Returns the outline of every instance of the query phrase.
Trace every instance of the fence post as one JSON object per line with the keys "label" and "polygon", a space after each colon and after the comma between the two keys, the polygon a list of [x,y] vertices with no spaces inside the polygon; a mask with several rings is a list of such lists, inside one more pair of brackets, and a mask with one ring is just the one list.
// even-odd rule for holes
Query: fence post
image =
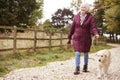
{"label": "fence post", "polygon": [[17,28],[18,27],[14,26],[13,39],[13,52],[15,55],[16,51],[16,43],[17,39],[16,41],[17,32]]}
{"label": "fence post", "polygon": [[63,45],[62,40],[63,36],[62,35],[62,30],[60,33],[60,43],[61,49]]}
{"label": "fence post", "polygon": [[37,31],[35,27],[34,32],[34,49],[33,47],[34,51],[36,51],[36,47],[37,39]]}
{"label": "fence post", "polygon": [[52,35],[50,31],[49,38],[49,52],[51,49],[51,45],[52,47],[51,43]]}

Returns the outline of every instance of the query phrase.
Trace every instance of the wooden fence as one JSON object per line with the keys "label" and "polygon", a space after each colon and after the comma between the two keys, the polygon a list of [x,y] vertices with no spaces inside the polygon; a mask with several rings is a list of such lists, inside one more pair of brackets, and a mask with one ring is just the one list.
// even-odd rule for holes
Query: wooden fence
{"label": "wooden fence", "polygon": [[[12,37],[6,36],[0,36],[0,40],[9,40],[7,39],[12,40],[13,40],[13,48],[1,49],[0,50],[1,51],[8,51],[13,50],[14,55],[17,51],[17,50],[21,50],[34,49],[32,50],[36,51],[36,49],[45,48],[49,48],[50,51],[52,49],[50,48],[57,47],[61,47],[65,44],[63,44],[63,40],[67,40],[68,39],[63,37],[63,33],[61,32],[56,32],[61,35],[60,36],[59,38],[52,38],[52,34],[50,32],[49,37],[50,38],[37,38],[37,33],[40,32],[44,32],[44,31],[36,29],[31,29],[17,28],[16,26],[12,27],[6,26],[0,26],[0,29],[8,29],[12,31],[13,32],[13,36]],[[34,43],[33,47],[23,48],[17,48],[17,43],[16,45],[17,40],[30,40],[34,41]],[[17,30],[30,31],[34,32],[34,37],[32,38],[21,38],[17,37]],[[36,45],[38,40],[48,40],[49,41],[49,45],[47,46],[38,47],[37,45]],[[59,40],[60,41],[60,45],[54,45],[53,47],[52,43],[52,40]]]}

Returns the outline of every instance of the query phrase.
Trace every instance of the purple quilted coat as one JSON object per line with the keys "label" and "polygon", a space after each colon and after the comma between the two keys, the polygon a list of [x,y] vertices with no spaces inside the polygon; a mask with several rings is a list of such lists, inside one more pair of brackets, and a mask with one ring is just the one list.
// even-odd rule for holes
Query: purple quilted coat
{"label": "purple quilted coat", "polygon": [[78,14],[74,16],[73,22],[70,30],[68,35],[68,39],[72,39],[72,35],[73,37],[73,43],[74,49],[75,51],[84,52],[89,52],[90,50],[92,40],[91,39],[91,32],[95,35],[99,34],[98,33],[94,20],[94,17],[89,13],[87,13],[87,14],[84,21],[82,25],[81,26],[80,19],[80,13],[78,13]]}

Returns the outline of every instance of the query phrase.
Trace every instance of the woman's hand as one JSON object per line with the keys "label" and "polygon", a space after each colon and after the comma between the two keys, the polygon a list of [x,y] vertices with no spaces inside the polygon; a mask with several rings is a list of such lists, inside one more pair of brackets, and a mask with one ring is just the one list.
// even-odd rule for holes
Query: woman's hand
{"label": "woman's hand", "polygon": [[98,40],[99,36],[98,34],[94,36],[96,37],[94,38],[97,38]]}
{"label": "woman's hand", "polygon": [[67,44],[71,44],[71,40],[69,39],[67,43]]}

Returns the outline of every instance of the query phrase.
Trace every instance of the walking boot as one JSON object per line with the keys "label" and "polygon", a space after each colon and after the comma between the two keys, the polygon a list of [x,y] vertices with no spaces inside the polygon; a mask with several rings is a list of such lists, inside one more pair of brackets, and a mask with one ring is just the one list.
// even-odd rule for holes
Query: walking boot
{"label": "walking boot", "polygon": [[76,67],[74,74],[75,75],[81,74],[80,73],[80,67]]}
{"label": "walking boot", "polygon": [[84,65],[83,68],[83,72],[88,72],[87,68],[89,67],[86,65]]}

